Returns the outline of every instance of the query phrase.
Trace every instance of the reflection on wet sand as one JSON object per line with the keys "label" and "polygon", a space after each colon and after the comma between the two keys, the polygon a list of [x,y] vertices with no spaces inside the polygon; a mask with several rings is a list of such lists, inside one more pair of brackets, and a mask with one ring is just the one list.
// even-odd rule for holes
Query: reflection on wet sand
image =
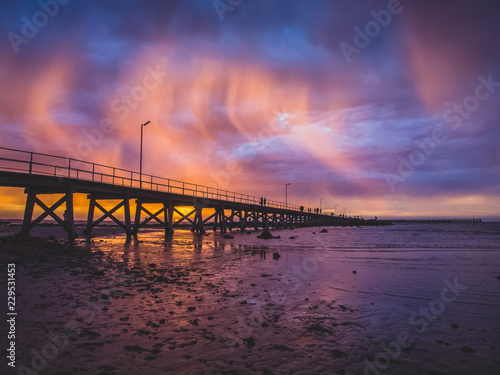
{"label": "reflection on wet sand", "polygon": [[[19,341],[19,363],[33,369],[33,350],[43,354],[48,331],[61,333],[68,322],[76,322],[67,344],[52,359],[46,358],[45,373],[109,374],[162,373],[357,373],[382,371],[395,374],[468,373],[480,369],[482,373],[496,373],[500,339],[494,328],[500,299],[495,285],[498,262],[493,249],[498,233],[494,228],[470,239],[456,237],[457,248],[442,246],[424,247],[450,232],[396,228],[339,228],[320,235],[318,229],[304,228],[293,231],[295,240],[258,240],[255,234],[236,233],[231,241],[214,234],[202,236],[183,231],[167,241],[156,231],[128,242],[115,234],[83,241],[70,251],[65,245],[38,241],[26,244],[9,242],[1,256],[18,261],[20,272],[20,303],[23,308],[23,321]],[[426,320],[426,331],[421,333],[421,324],[411,324],[410,316],[422,308],[429,308],[443,289],[443,280],[455,280],[468,287],[435,319]],[[410,342],[391,358],[384,347],[398,341],[401,332],[407,332]],[[423,235],[426,241],[417,246],[410,242]],[[291,232],[281,231],[281,238],[288,239]],[[349,241],[349,246],[338,246]]]}

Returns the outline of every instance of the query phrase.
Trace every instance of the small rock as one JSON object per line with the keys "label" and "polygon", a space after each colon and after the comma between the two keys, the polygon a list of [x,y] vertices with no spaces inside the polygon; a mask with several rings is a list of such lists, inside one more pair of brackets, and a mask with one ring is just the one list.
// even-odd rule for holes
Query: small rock
{"label": "small rock", "polygon": [[456,324],[451,324],[451,328],[456,329],[458,329],[460,327]]}
{"label": "small rock", "polygon": [[292,236],[290,237],[288,238],[290,239],[296,239],[296,237]]}
{"label": "small rock", "polygon": [[333,349],[332,356],[333,358],[337,359],[347,355],[348,354],[339,350],[335,349],[334,351]]}
{"label": "small rock", "polygon": [[272,349],[282,351],[288,351],[292,352],[295,350],[284,345],[274,345],[272,348]]}
{"label": "small rock", "polygon": [[255,339],[253,337],[249,337],[249,338],[243,340],[246,342],[246,346],[249,348],[251,348],[255,346]]}
{"label": "small rock", "polygon": [[358,272],[355,270],[353,270],[352,273],[355,274]]}
{"label": "small rock", "polygon": [[280,256],[280,254],[276,252],[274,252],[273,255],[273,259],[275,260],[279,260]]}
{"label": "small rock", "polygon": [[467,346],[464,346],[460,348],[461,351],[465,353],[475,353],[475,350]]}
{"label": "small rock", "polygon": [[326,233],[329,231],[327,229],[323,229],[319,232],[322,233]]}
{"label": "small rock", "polygon": [[226,234],[222,237],[225,239],[234,239],[234,236],[227,234]]}
{"label": "small rock", "polygon": [[258,236],[257,237],[257,238],[266,239],[270,239],[274,238],[272,234],[267,230],[265,230]]}
{"label": "small rock", "polygon": [[144,351],[144,350],[145,349],[138,345],[135,345],[131,346],[124,346],[124,349],[128,351],[134,351],[140,354]]}

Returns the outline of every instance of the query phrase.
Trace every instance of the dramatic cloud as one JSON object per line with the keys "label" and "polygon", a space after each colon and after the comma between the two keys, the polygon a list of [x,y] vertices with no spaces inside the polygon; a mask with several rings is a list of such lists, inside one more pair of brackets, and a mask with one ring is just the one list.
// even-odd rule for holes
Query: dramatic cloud
{"label": "dramatic cloud", "polygon": [[140,123],[151,121],[145,132],[145,172],[275,199],[284,200],[284,183],[291,182],[290,201],[315,207],[323,196],[325,207],[332,209],[337,204],[363,214],[408,215],[469,215],[498,216],[500,183],[498,110],[500,102],[500,27],[500,5],[494,1],[336,1],[244,0],[240,2],[218,1],[96,1],[42,0],[38,2],[12,2],[1,6],[0,78],[3,90],[0,94],[0,146],[50,153],[138,170]]}

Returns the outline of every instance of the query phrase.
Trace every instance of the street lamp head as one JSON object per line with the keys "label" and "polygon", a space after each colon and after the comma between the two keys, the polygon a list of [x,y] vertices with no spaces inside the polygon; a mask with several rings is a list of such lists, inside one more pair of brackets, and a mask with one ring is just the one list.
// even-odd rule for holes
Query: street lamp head
{"label": "street lamp head", "polygon": [[149,124],[150,122],[151,121],[148,121],[142,125],[145,126]]}
{"label": "street lamp head", "polygon": [[291,183],[287,183],[286,186],[291,185]]}

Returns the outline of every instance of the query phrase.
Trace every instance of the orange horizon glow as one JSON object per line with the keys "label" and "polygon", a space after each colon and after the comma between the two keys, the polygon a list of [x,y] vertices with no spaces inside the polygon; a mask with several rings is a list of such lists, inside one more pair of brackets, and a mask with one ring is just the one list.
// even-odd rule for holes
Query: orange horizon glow
{"label": "orange horizon glow", "polygon": [[[199,49],[191,50],[176,36],[161,36],[133,50],[133,58],[125,59],[110,70],[94,72],[107,83],[80,75],[86,61],[77,51],[67,47],[45,55],[40,64],[17,70],[17,57],[8,55],[0,66],[0,76],[12,90],[3,94],[3,111],[0,119],[8,137],[0,145],[67,157],[135,171],[139,170],[140,124],[151,121],[144,131],[143,173],[284,202],[284,184],[292,182],[289,203],[313,207],[324,197],[324,209],[351,212],[351,216],[405,217],[416,216],[447,217],[500,217],[500,209],[491,170],[487,170],[491,185],[449,189],[454,180],[466,179],[470,170],[492,168],[486,157],[463,153],[469,141],[475,142],[478,129],[484,131],[496,119],[494,99],[482,104],[464,131],[453,134],[406,177],[391,191],[385,178],[389,172],[397,176],[402,159],[408,160],[412,152],[420,152],[414,140],[430,136],[433,128],[441,124],[445,104],[464,98],[452,96],[461,83],[468,94],[470,80],[476,78],[476,61],[458,61],[456,47],[444,48],[443,39],[429,40],[427,34],[415,26],[411,10],[402,16],[402,39],[393,40],[395,71],[366,63],[371,55],[368,47],[351,66],[337,56],[327,58],[327,62],[313,60],[305,61],[297,50],[289,59],[278,60],[275,46],[269,50],[269,61],[257,53],[223,53],[216,48],[194,44]],[[1,188],[0,218],[21,217],[24,209],[24,194],[14,189]],[[309,45],[306,52],[318,57],[331,56],[317,45]],[[79,197],[76,206],[77,217],[86,216],[86,200]],[[105,63],[93,54],[89,61],[98,66]],[[303,46],[294,39],[289,48]],[[498,156],[498,151],[489,151],[491,156]]]}

